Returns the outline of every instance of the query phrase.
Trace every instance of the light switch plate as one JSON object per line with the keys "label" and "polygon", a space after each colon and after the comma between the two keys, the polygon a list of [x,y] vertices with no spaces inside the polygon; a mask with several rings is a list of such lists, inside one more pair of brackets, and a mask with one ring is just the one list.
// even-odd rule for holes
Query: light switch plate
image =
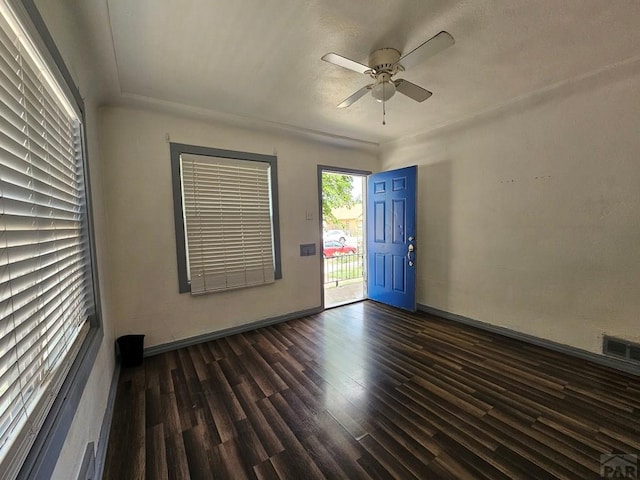
{"label": "light switch plate", "polygon": [[311,243],[309,244],[300,244],[300,256],[312,256],[316,255],[316,247],[315,243]]}

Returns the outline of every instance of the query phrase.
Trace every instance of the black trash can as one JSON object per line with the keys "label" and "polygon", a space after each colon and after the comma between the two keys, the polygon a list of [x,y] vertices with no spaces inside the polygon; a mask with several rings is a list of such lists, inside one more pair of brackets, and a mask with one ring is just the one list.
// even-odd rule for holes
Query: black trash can
{"label": "black trash can", "polygon": [[143,355],[144,335],[139,334],[123,335],[117,339],[117,342],[121,358],[121,366],[126,368],[129,367],[133,367],[141,365],[143,361]]}

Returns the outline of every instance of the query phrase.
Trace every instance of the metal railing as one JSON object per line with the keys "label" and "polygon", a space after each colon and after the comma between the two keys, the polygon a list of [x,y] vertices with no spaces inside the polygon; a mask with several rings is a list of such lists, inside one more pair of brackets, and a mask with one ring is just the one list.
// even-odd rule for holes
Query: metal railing
{"label": "metal railing", "polygon": [[334,283],[337,287],[340,282],[357,279],[362,279],[364,271],[364,256],[361,252],[356,254],[340,255],[324,259],[324,285]]}

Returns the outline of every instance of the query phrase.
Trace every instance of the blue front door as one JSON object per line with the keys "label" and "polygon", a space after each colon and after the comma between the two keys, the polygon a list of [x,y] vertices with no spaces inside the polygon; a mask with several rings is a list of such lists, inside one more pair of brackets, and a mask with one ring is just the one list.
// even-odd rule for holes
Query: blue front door
{"label": "blue front door", "polygon": [[413,166],[395,170],[368,176],[367,202],[367,281],[368,297],[373,300],[415,312],[415,275],[416,221],[415,217],[416,189],[416,177],[417,167]]}

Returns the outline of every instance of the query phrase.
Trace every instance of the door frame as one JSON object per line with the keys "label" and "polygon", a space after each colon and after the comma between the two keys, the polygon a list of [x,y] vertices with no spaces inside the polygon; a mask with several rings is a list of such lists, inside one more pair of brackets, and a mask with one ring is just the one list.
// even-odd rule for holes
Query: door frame
{"label": "door frame", "polygon": [[[357,175],[366,177],[374,173],[367,170],[362,170],[343,167],[317,164],[318,203],[318,220],[319,232],[318,253],[320,269],[320,274],[321,308],[325,310],[324,280],[325,280],[324,264],[322,252],[323,244],[323,235],[322,237],[323,227],[322,198],[322,172],[340,173],[348,175]],[[367,193],[367,183],[365,180],[363,187],[363,206],[366,205]],[[366,227],[363,230],[363,242],[366,246]],[[366,222],[366,208],[363,208],[363,222]]]}

